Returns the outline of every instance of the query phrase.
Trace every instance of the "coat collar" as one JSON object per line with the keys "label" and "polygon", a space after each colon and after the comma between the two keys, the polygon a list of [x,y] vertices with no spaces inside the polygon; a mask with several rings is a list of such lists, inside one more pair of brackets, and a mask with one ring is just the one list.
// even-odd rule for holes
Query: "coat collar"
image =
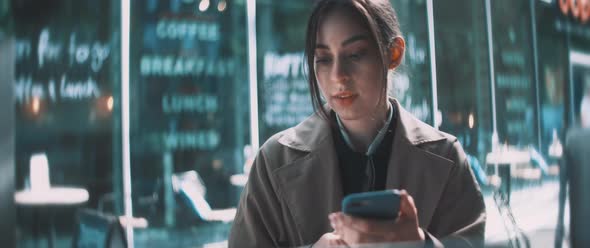
{"label": "coat collar", "polygon": [[[286,202],[298,228],[301,242],[319,239],[318,234],[322,234],[331,230],[327,217],[330,213],[341,210],[341,203],[343,196],[340,171],[332,137],[332,132],[329,122],[315,114],[310,117],[295,127],[288,130],[277,141],[283,145],[302,152],[306,155],[276,169],[273,173],[278,181],[278,190]],[[424,228],[428,227],[440,196],[445,185],[453,162],[449,160],[419,148],[417,145],[447,139],[442,133],[416,119],[402,108],[397,100],[391,99],[397,113],[397,125],[392,147],[392,154],[389,159],[386,185],[387,189],[405,189],[413,196],[418,210],[420,226]]]}
{"label": "coat collar", "polygon": [[[331,132],[329,122],[318,115],[314,114],[293,128],[287,130],[283,136],[277,141],[286,146],[297,150],[309,152],[318,149],[318,147],[326,139],[331,138]],[[400,103],[395,99],[389,99],[395,107],[396,124],[396,136],[413,145],[418,145],[423,143],[441,140],[446,138],[442,134],[426,124],[420,121],[401,107]],[[331,111],[329,107],[325,107],[327,111]]]}

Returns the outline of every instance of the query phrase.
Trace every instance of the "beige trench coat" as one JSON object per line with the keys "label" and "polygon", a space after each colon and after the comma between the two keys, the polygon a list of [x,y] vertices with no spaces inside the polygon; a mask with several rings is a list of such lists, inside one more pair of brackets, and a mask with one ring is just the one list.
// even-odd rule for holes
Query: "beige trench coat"
{"label": "beige trench coat", "polygon": [[[288,247],[310,245],[317,241],[324,233],[332,231],[328,218],[328,214],[341,210],[341,201],[343,197],[340,172],[333,141],[331,128],[327,121],[315,114],[296,126],[273,136],[262,146],[256,158],[246,186],[242,193],[236,217],[229,236],[229,247]],[[397,126],[387,170],[386,189],[406,189],[414,199],[418,212],[419,224],[435,246],[460,247],[483,247],[485,220],[485,207],[479,187],[475,180],[463,150],[455,137],[436,130],[430,126],[418,120],[402,108],[397,101],[392,99],[392,103],[396,105]]]}

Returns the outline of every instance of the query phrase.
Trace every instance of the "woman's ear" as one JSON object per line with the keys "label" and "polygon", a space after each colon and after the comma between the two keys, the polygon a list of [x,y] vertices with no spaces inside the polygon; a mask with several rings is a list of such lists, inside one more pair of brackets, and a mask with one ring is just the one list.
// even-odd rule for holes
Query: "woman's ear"
{"label": "woman's ear", "polygon": [[399,36],[395,37],[389,48],[389,54],[390,56],[388,69],[392,70],[396,68],[401,64],[405,50],[405,42],[403,38]]}

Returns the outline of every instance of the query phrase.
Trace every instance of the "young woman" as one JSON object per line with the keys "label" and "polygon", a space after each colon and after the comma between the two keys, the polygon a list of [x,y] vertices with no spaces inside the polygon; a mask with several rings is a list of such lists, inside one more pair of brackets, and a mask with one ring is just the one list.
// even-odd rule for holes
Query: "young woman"
{"label": "young woman", "polygon": [[[446,243],[453,247],[462,246],[483,247],[485,208],[481,194],[462,149],[456,138],[437,130],[418,120],[402,108],[397,100],[387,97],[387,75],[400,65],[406,46],[400,32],[396,14],[387,0],[323,0],[318,2],[309,20],[305,52],[309,74],[309,82],[315,114],[294,127],[273,136],[260,148],[251,171],[249,181],[242,194],[236,218],[229,237],[229,247],[273,247],[351,245],[367,243],[386,243],[412,241],[439,246]],[[352,193],[386,189],[402,189],[400,213],[396,221],[390,221],[356,218],[339,212],[343,197]]]}

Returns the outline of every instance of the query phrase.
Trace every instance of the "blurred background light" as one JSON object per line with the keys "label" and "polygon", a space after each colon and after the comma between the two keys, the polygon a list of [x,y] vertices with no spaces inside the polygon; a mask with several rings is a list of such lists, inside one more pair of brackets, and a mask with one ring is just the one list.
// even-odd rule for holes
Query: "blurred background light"
{"label": "blurred background light", "polygon": [[112,112],[114,103],[113,97],[111,96],[109,96],[107,100],[107,108],[109,112]]}
{"label": "blurred background light", "polygon": [[221,0],[221,2],[220,0],[217,7],[218,11],[222,12],[225,11],[225,10],[227,6],[227,2],[225,0]]}
{"label": "blurred background light", "polygon": [[210,3],[209,0],[201,0],[201,2],[199,4],[199,10],[202,12],[206,11],[209,7]]}
{"label": "blurred background light", "polygon": [[40,99],[38,97],[34,97],[32,101],[31,106],[32,113],[36,115],[39,114],[40,110]]}

